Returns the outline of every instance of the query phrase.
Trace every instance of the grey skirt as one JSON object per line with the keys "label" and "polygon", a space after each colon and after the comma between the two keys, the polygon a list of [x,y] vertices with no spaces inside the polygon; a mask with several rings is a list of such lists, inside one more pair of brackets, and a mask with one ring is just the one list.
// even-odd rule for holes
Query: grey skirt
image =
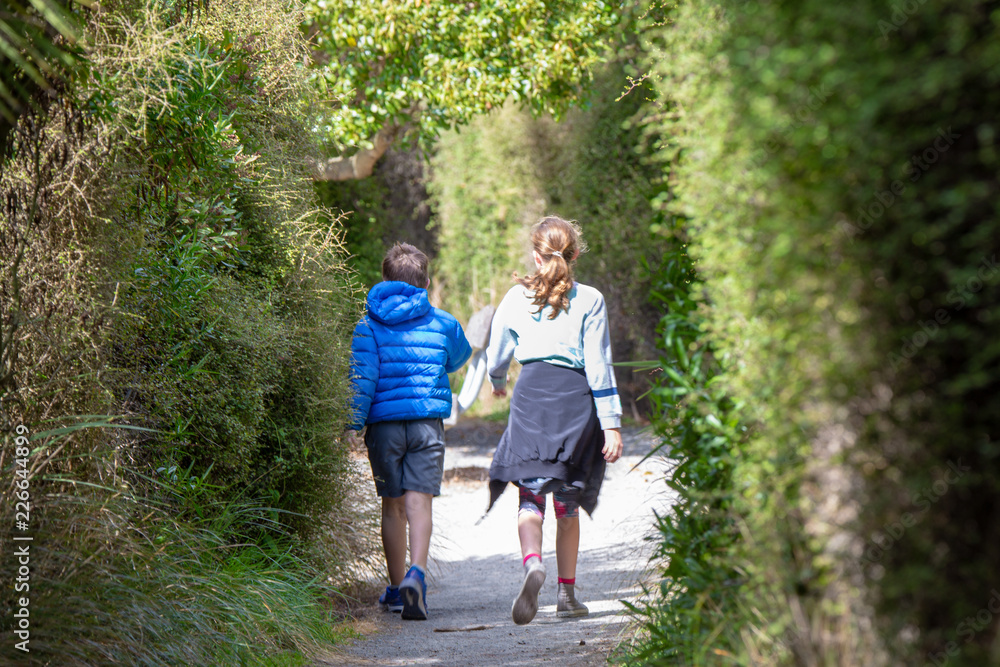
{"label": "grey skirt", "polygon": [[547,477],[548,482],[536,491],[544,493],[568,483],[581,487],[581,507],[590,514],[595,509],[606,466],[602,452],[604,440],[592,394],[583,369],[573,369],[542,362],[531,362],[524,365],[512,394],[508,425],[497,447],[490,470],[490,508],[509,482]]}

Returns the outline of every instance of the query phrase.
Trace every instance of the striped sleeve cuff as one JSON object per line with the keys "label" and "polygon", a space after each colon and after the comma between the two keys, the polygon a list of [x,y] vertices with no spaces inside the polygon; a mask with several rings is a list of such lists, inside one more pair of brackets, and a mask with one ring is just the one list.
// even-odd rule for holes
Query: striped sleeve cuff
{"label": "striped sleeve cuff", "polygon": [[599,417],[601,428],[603,430],[613,429],[621,427],[621,415],[612,415],[614,416],[603,417]]}
{"label": "striped sleeve cuff", "polygon": [[603,430],[614,428],[620,428],[622,411],[620,398],[616,387],[594,391],[596,411]]}

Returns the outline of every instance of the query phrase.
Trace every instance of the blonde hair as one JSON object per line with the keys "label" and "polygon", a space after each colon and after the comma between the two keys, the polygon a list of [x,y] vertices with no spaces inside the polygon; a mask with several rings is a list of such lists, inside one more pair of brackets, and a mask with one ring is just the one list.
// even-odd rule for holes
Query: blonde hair
{"label": "blonde hair", "polygon": [[585,251],[581,231],[575,222],[565,220],[556,216],[546,216],[532,227],[530,237],[534,251],[541,256],[542,264],[536,273],[520,278],[515,273],[514,277],[517,283],[534,292],[533,304],[538,306],[538,313],[547,305],[552,306],[552,311],[547,318],[554,319],[560,312],[569,309],[569,294],[574,282],[572,263],[578,254]]}

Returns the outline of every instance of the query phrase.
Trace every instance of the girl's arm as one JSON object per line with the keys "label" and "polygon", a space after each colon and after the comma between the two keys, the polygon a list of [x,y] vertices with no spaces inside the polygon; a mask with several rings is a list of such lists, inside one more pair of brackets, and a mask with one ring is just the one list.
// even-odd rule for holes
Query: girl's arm
{"label": "girl's arm", "polygon": [[617,461],[621,456],[623,449],[623,444],[620,429],[616,428],[604,429],[605,444],[602,450],[605,460],[610,463]]}
{"label": "girl's arm", "polygon": [[492,322],[490,342],[487,348],[487,368],[494,396],[506,396],[507,374],[516,345],[516,339],[509,325],[512,304],[511,297],[513,289],[504,298],[497,309]]}
{"label": "girl's arm", "polygon": [[[598,417],[605,432],[620,428],[622,409],[613,367],[607,314],[603,297],[598,291],[596,300],[584,320],[583,340],[585,372],[594,397]],[[620,433],[616,438],[620,444]]]}

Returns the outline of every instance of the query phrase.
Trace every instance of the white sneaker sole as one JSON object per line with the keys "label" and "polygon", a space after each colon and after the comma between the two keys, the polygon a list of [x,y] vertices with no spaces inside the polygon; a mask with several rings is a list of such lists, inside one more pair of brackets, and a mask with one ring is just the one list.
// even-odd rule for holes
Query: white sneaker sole
{"label": "white sneaker sole", "polygon": [[516,625],[529,624],[536,614],[538,609],[538,595],[547,575],[543,567],[530,568],[526,575],[519,593],[512,605],[512,619]]}
{"label": "white sneaker sole", "polygon": [[557,611],[557,617],[563,618],[567,618],[580,617],[585,616],[589,614],[589,609],[585,607],[579,609],[561,610]]}

